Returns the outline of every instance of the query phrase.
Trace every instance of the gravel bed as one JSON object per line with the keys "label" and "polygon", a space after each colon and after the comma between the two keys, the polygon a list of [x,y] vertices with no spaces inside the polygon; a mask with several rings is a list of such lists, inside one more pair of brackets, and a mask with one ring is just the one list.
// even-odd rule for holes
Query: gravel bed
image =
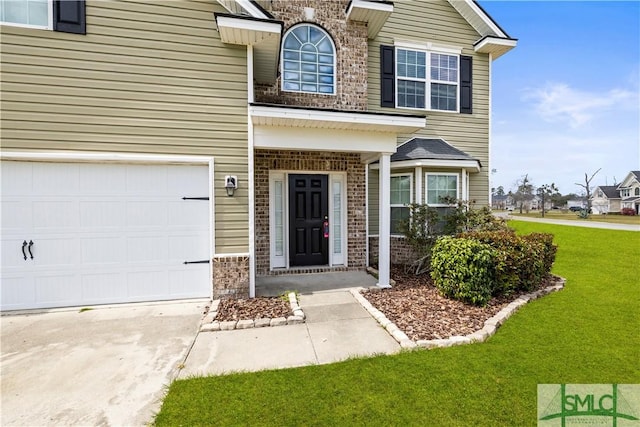
{"label": "gravel bed", "polygon": [[[495,315],[504,307],[522,294],[515,294],[508,297],[493,298],[485,307],[477,307],[443,297],[438,292],[428,275],[417,276],[405,273],[402,269],[394,268],[391,273],[397,284],[393,288],[387,289],[375,289],[363,291],[362,295],[376,308],[380,311],[413,341],[421,340],[444,339],[457,335],[465,336],[483,328],[484,322]],[[540,287],[549,285],[546,280]]]}

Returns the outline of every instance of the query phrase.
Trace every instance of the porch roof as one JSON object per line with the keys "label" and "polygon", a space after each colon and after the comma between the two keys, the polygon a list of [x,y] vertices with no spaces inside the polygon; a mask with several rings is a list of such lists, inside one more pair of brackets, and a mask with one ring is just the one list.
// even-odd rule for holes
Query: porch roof
{"label": "porch roof", "polygon": [[479,160],[464,152],[454,147],[441,138],[421,138],[415,137],[397,147],[397,151],[391,155],[391,167],[395,168],[421,166],[444,167],[468,168],[479,171],[482,166]]}
{"label": "porch roof", "polygon": [[249,111],[254,125],[263,126],[326,129],[338,129],[342,130],[391,133],[395,134],[404,133],[412,133],[424,128],[426,124],[426,116],[405,115],[356,111],[344,111],[329,109],[302,107],[262,103],[251,103]]}

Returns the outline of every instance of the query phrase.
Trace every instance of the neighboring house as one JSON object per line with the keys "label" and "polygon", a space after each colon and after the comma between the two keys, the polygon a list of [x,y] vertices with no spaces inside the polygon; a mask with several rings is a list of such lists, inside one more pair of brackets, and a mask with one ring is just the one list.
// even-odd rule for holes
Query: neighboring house
{"label": "neighboring house", "polygon": [[120,1],[44,0],[40,2],[1,2],[2,164],[2,310],[203,297],[254,296],[256,276],[365,269],[375,250],[381,286],[388,285],[392,246],[398,220],[407,216],[407,202],[426,202],[443,209],[442,196],[473,200],[481,207],[489,202],[490,91],[491,62],[517,45],[473,0],[377,1],[357,0],[287,1]]}
{"label": "neighboring house", "polygon": [[631,171],[617,187],[621,199],[620,204],[620,209],[633,209],[637,215],[640,214],[640,171]]}
{"label": "neighboring house", "polygon": [[508,206],[511,206],[512,202],[510,196],[506,194],[502,195],[497,195],[495,194],[491,196],[492,209],[501,210],[506,210]]}
{"label": "neighboring house", "polygon": [[620,194],[617,188],[619,186],[613,185],[615,186],[599,186],[594,189],[592,193],[591,204],[593,214],[606,214],[612,212],[620,212],[621,208],[621,203]]}

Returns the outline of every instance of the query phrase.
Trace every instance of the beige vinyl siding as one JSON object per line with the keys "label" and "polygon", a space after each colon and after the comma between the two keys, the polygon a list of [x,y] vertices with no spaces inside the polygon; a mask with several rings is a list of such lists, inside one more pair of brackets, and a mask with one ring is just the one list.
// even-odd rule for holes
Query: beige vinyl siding
{"label": "beige vinyl siding", "polygon": [[[415,1],[409,0],[394,1],[394,11],[375,40],[369,41],[368,72],[368,107],[370,111],[392,112],[404,114],[427,114],[427,127],[412,135],[401,135],[398,139],[399,145],[414,136],[442,138],[457,148],[480,160],[482,167],[480,173],[471,173],[469,183],[469,198],[476,201],[478,206],[488,205],[489,193],[489,117],[490,112],[489,97],[490,84],[488,55],[474,53],[472,44],[482,38],[446,0]],[[462,55],[473,56],[473,114],[465,114],[405,109],[380,108],[380,45],[393,45],[395,41],[433,42],[462,48]]]}
{"label": "beige vinyl siding", "polygon": [[[122,152],[214,156],[215,162],[216,253],[248,252],[247,73],[245,47],[226,45],[220,42],[212,13],[225,11],[214,1],[195,1],[177,0],[164,2],[118,1],[87,1],[87,36],[7,26],[1,26],[2,150]],[[238,175],[239,187],[234,197],[227,197],[223,187],[224,175]]]}

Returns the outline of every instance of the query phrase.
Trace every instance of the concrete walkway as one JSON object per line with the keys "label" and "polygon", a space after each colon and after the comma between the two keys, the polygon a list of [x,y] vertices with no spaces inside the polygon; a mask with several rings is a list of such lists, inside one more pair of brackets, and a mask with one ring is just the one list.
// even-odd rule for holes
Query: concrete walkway
{"label": "concrete walkway", "polygon": [[517,216],[503,215],[502,217],[508,220],[512,220],[543,223],[592,228],[597,228],[614,230],[635,231],[640,231],[640,225],[630,224],[623,224],[602,222],[592,221],[570,220],[525,217],[521,216]]}
{"label": "concrete walkway", "polygon": [[348,289],[315,292],[300,295],[299,302],[306,316],[306,323],[282,326],[199,333],[178,378],[205,375],[216,375],[240,371],[254,371],[331,363],[347,359],[354,356],[369,356],[379,354],[391,354],[400,351],[400,346],[354,298]]}

